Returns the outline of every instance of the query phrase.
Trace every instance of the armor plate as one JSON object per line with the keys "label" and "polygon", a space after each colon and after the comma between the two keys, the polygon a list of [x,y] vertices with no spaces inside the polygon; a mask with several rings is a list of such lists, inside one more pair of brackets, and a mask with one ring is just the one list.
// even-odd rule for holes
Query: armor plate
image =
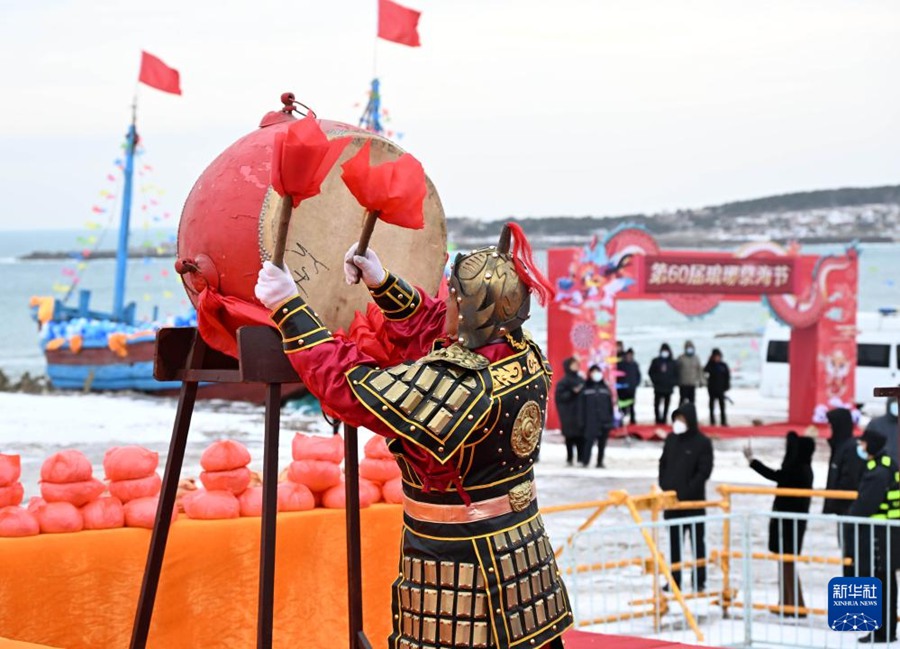
{"label": "armor plate", "polygon": [[347,375],[355,395],[374,415],[397,432],[400,436],[425,449],[443,464],[456,452],[482,423],[491,408],[491,375],[487,368],[487,359],[455,344],[449,348],[435,352],[419,361],[404,363],[382,371],[362,366],[351,369]]}
{"label": "armor plate", "polygon": [[[508,499],[508,512],[488,519],[442,522],[405,516],[400,574],[395,584],[394,630],[389,643],[390,649],[464,649],[496,647],[538,647],[556,641],[572,622],[569,602],[533,494],[533,463],[539,448],[549,386],[549,371],[536,344],[520,336],[519,351],[480,370],[489,376],[491,406],[483,422],[472,431],[453,458],[465,490],[473,501],[473,510],[478,510],[478,503],[500,498]],[[442,492],[424,490],[411,466],[404,460],[400,440],[391,440],[388,447],[397,455],[403,474],[404,493],[407,498],[432,505],[462,506],[462,498],[453,486]]]}

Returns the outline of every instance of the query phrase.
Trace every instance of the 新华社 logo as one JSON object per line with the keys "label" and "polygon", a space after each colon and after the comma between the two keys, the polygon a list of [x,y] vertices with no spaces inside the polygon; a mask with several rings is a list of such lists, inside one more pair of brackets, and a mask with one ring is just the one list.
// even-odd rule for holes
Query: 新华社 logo
{"label": "\u65b0\u534e\u793e logo", "polygon": [[835,631],[871,632],[880,628],[882,624],[882,584],[879,578],[872,577],[835,577],[828,582],[828,627]]}

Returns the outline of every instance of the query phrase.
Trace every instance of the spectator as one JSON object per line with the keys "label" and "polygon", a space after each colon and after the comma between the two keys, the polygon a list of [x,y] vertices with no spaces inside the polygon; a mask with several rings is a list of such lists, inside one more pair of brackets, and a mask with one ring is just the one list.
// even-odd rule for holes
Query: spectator
{"label": "spectator", "polygon": [[589,464],[593,445],[596,440],[598,452],[596,464],[597,468],[604,468],[604,461],[605,448],[610,430],[614,427],[614,412],[612,394],[604,380],[601,368],[594,364],[589,371],[588,378],[579,396],[578,405],[578,417],[584,437],[582,465],[586,468]]}
{"label": "spectator", "polygon": [[[779,470],[773,470],[754,457],[749,444],[743,451],[752,469],[767,479],[775,482],[777,488],[811,489],[813,484],[813,473],[811,462],[815,449],[815,441],[807,437],[799,437],[795,431],[790,431],[787,435],[785,455]],[[771,553],[787,555],[801,555],[807,520],[773,518],[769,525],[768,548]],[[799,613],[794,607],[805,608],[800,579],[795,574],[795,561],[781,561],[779,575],[781,612],[806,618],[806,613]],[[809,514],[810,497],[775,496],[772,511]]]}
{"label": "spectator", "polygon": [[886,438],[878,432],[866,431],[860,439],[858,448],[859,458],[865,458],[865,467],[858,488],[858,497],[852,503],[848,512],[849,516],[868,518],[883,524],[844,523],[844,539],[851,553],[859,553],[853,560],[857,576],[869,576],[879,578],[883,586],[883,618],[888,621],[878,629],[857,641],[864,643],[897,642],[896,628],[898,611],[896,571],[900,560],[900,529],[886,526],[887,521],[900,519],[900,485],[897,462],[887,454]]}
{"label": "spectator", "polygon": [[727,428],[726,408],[725,404],[726,394],[730,387],[730,370],[728,365],[724,362],[721,350],[714,348],[704,370],[709,398],[710,425],[714,426],[716,422],[715,417],[715,404],[719,404],[722,426]]}
{"label": "spectator", "polygon": [[[827,417],[831,430],[831,436],[828,441],[831,451],[829,466],[826,483],[826,490],[846,490],[853,491],[857,490],[865,462],[857,455],[857,446],[853,436],[853,424],[851,412],[844,408],[835,408],[827,412]],[[843,499],[825,498],[822,512],[843,515],[849,510],[852,501]]]}
{"label": "spectator", "polygon": [[[699,430],[695,407],[690,403],[685,403],[673,412],[672,433],[666,438],[659,464],[659,486],[666,491],[675,491],[679,501],[705,501],[705,485],[711,474],[713,466],[713,450],[711,441]],[[670,528],[670,563],[681,563],[681,547],[685,533],[690,535],[694,553],[693,584],[695,592],[704,592],[706,583],[706,567],[699,564],[705,560],[705,525],[702,521],[688,524],[672,524]],[[676,519],[705,515],[705,508],[683,510],[665,510],[664,519]],[[681,569],[672,570],[673,581],[681,588]]]}
{"label": "spectator", "polygon": [[640,368],[638,364],[634,359],[634,350],[630,348],[624,353],[624,359],[618,365],[618,369],[619,373],[617,387],[618,404],[622,412],[623,420],[626,415],[630,415],[630,422],[632,425],[636,424],[635,406],[636,398],[636,391],[640,384],[641,378]]}
{"label": "spectator", "polygon": [[659,354],[651,363],[649,370],[649,376],[654,389],[655,424],[665,424],[667,420],[671,397],[678,380],[676,365],[672,357],[671,349],[667,343],[662,343]]}
{"label": "spectator", "polygon": [[563,361],[564,375],[557,384],[555,390],[555,403],[560,422],[561,430],[565,440],[567,455],[567,466],[573,466],[573,460],[583,464],[584,439],[578,417],[578,397],[586,381],[579,375],[580,365],[579,360],[573,356]]}
{"label": "spectator", "polygon": [[703,384],[703,374],[700,362],[696,355],[695,348],[691,340],[686,340],[684,348],[684,352],[677,360],[677,371],[679,391],[679,398],[680,404],[687,402],[696,404],[696,387]]}
{"label": "spectator", "polygon": [[898,431],[898,401],[894,398],[888,398],[886,405],[886,411],[884,415],[872,419],[866,428],[866,432],[871,431],[876,432],[884,436],[887,441],[886,447],[887,453],[893,460],[898,461]]}
{"label": "spectator", "polygon": [[[853,436],[853,424],[851,412],[843,407],[829,410],[826,416],[831,428],[831,435],[828,441],[831,451],[825,489],[832,490],[857,490],[865,462],[857,455],[857,446]],[[845,515],[853,502],[845,499],[826,498],[823,505],[823,513]],[[838,524],[838,545],[843,548],[845,558],[851,557],[849,543],[841,537],[843,527]],[[844,576],[853,576],[853,567],[845,565],[843,569]]]}

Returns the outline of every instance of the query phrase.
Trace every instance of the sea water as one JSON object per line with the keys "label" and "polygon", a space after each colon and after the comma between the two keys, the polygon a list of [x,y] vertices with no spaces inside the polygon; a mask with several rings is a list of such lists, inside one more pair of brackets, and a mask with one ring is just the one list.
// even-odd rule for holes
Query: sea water
{"label": "sea water", "polygon": [[[644,373],[662,342],[668,342],[678,354],[689,338],[704,361],[714,347],[721,349],[733,372],[733,382],[736,387],[750,387],[758,385],[760,375],[762,335],[769,314],[762,302],[723,303],[709,314],[698,318],[687,318],[660,301],[621,301],[618,306],[618,335],[627,347],[632,347]],[[71,283],[71,276],[64,274],[66,268],[76,268],[73,260],[45,260],[23,261],[18,258],[34,251],[68,251],[80,249],[77,238],[85,233],[81,231],[0,231],[0,267],[3,283],[0,296],[0,369],[14,380],[26,371],[36,376],[45,373],[45,361],[37,340],[37,328],[28,306],[31,296],[54,295],[53,286]],[[170,258],[129,259],[126,301],[136,301],[138,318],[151,318],[155,310],[160,318],[187,313],[190,307]],[[874,311],[886,307],[900,307],[900,244],[866,244],[861,247],[859,274],[859,311]],[[91,309],[109,312],[113,298],[115,262],[112,258],[88,262],[81,274],[80,288],[92,290]],[[542,345],[547,344],[546,312],[535,304],[532,317],[526,327]],[[841,253],[844,245],[805,246],[803,252],[809,254]],[[546,253],[538,250],[536,257],[539,265],[545,265]],[[107,248],[113,247],[116,233],[107,233]],[[78,300],[77,289],[66,303],[75,306]],[[153,233],[152,240],[159,240],[161,233]],[[140,246],[139,235],[132,238]]]}

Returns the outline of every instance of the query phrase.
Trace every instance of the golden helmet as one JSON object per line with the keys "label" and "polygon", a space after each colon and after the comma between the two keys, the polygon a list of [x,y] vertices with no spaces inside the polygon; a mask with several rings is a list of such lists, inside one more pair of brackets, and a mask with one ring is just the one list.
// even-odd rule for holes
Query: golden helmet
{"label": "golden helmet", "polygon": [[475,250],[470,253],[457,255],[451,268],[449,286],[450,294],[456,298],[459,310],[458,341],[467,348],[474,349],[505,336],[519,328],[530,316],[530,296],[533,290],[542,304],[552,297],[553,289],[533,263],[530,247],[520,227],[513,222],[503,226],[498,245]]}

